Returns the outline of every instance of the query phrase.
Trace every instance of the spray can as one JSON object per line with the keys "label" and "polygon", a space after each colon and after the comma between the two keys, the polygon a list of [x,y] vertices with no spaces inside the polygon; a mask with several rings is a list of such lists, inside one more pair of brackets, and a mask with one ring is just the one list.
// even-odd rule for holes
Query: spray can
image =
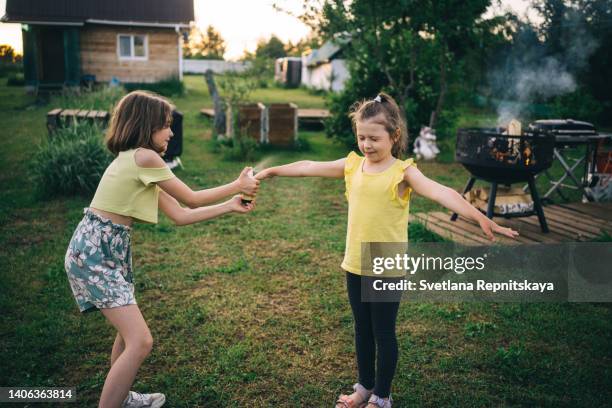
{"label": "spray can", "polygon": [[[241,201],[243,205],[246,205],[250,203],[254,200],[255,197],[244,193],[241,193]],[[248,174],[249,177],[253,178],[255,174],[255,171],[252,169]]]}

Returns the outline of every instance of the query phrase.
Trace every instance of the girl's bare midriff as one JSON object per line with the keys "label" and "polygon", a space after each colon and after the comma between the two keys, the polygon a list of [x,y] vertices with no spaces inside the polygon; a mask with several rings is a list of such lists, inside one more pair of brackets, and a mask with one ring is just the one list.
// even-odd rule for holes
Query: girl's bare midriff
{"label": "girl's bare midriff", "polygon": [[123,225],[131,227],[133,222],[132,217],[126,216],[121,215],[94,208],[90,208],[92,212],[110,220],[114,223]]}

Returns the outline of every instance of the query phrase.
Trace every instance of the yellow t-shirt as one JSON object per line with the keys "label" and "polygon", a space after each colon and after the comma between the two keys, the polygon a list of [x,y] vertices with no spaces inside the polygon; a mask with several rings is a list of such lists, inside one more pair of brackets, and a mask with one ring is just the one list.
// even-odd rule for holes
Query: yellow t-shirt
{"label": "yellow t-shirt", "polygon": [[404,161],[398,159],[385,171],[378,173],[363,173],[363,165],[365,158],[351,152],[346,158],[344,171],[346,188],[346,195],[348,202],[348,220],[345,255],[341,267],[347,271],[358,275],[367,274],[367,270],[362,271],[361,260],[362,242],[389,242],[406,243],[408,239],[409,200],[412,189],[408,187],[399,197],[399,184],[403,181],[405,169],[411,166],[416,166],[413,159],[408,159]]}
{"label": "yellow t-shirt", "polygon": [[120,152],[113,162],[106,169],[100,181],[90,207],[134,218],[138,220],[150,223],[158,223],[158,208],[159,188],[155,183],[176,177],[167,166],[159,168],[146,168],[138,166],[135,161],[134,155],[137,149],[132,149]]}

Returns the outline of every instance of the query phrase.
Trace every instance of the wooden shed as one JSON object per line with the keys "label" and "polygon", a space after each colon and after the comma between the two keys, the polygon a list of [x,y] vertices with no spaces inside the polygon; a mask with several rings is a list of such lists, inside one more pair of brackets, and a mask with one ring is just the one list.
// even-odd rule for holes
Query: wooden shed
{"label": "wooden shed", "polygon": [[97,82],[116,80],[124,83],[145,82],[154,82],[172,77],[182,78],[182,32],[188,30],[190,22],[194,20],[193,0],[175,0],[171,1],[157,0],[7,0],[5,13],[2,22],[22,23],[24,75],[27,87],[36,89],[43,88],[54,89],[77,85],[84,79]]}

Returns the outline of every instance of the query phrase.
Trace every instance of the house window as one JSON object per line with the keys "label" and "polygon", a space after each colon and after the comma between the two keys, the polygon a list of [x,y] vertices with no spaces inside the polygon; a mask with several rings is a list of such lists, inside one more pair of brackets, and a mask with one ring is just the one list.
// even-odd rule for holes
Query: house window
{"label": "house window", "polygon": [[148,39],[147,35],[136,35],[118,34],[118,42],[117,46],[119,59],[124,60],[148,60]]}

